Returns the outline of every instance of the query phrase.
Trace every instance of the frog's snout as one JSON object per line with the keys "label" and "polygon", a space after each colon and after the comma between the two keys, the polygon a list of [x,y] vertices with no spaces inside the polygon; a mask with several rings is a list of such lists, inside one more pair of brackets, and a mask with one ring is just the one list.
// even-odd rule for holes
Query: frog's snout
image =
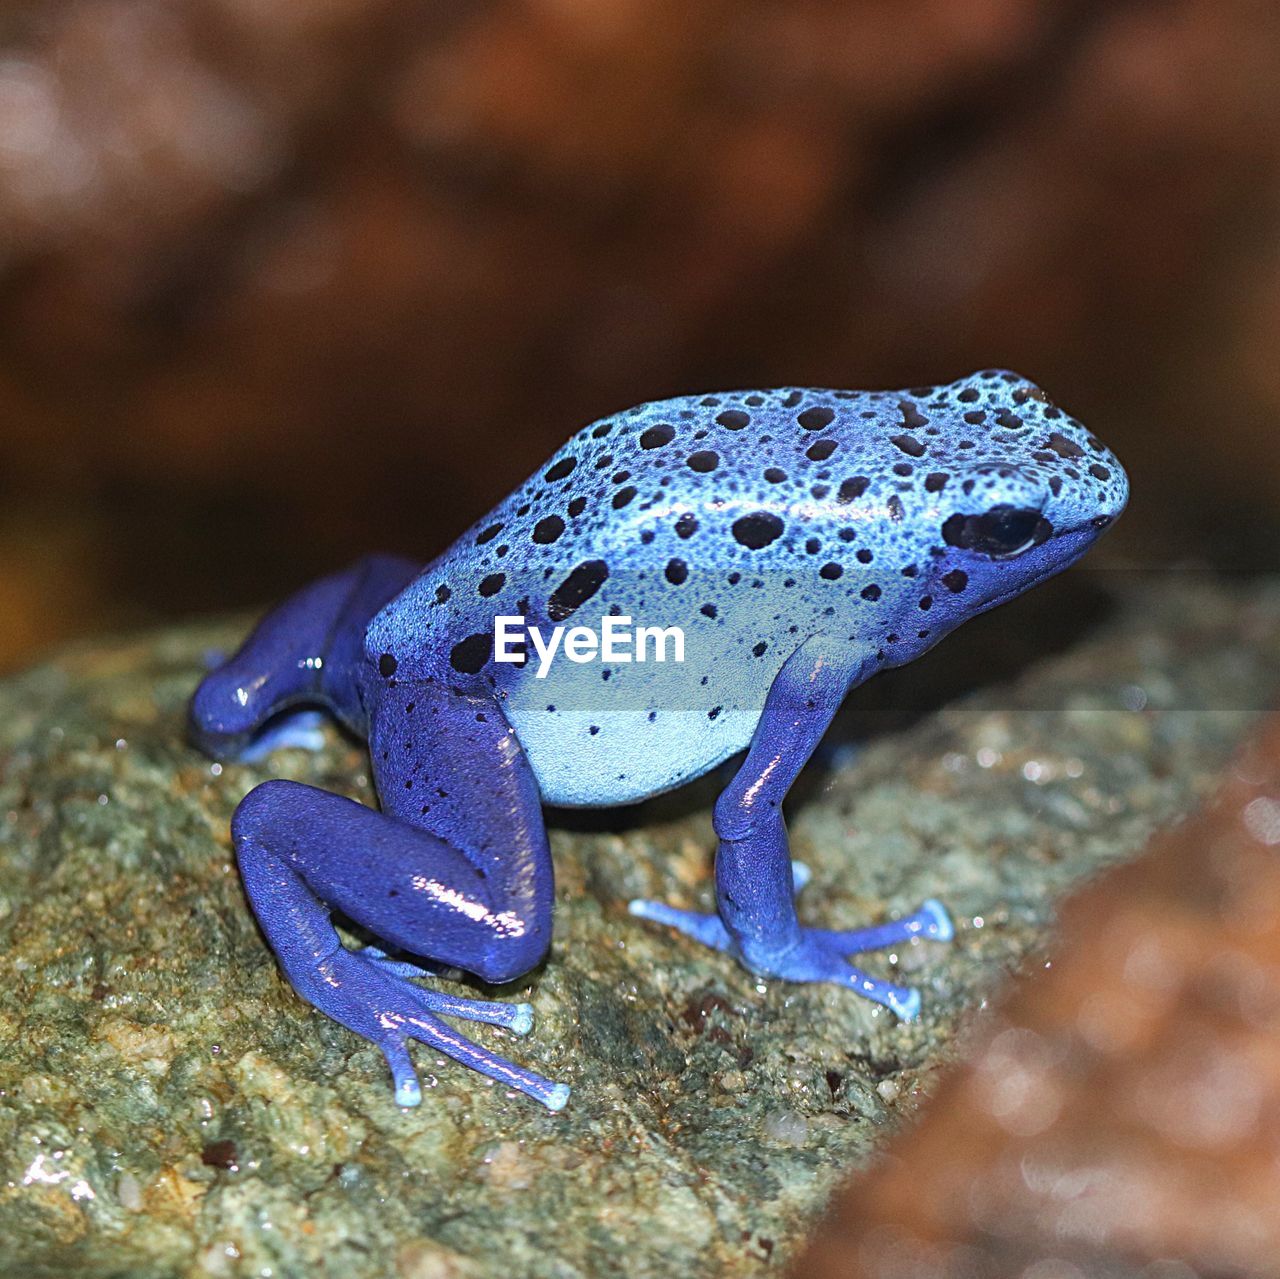
{"label": "frog's snout", "polygon": [[1098,536],[1115,522],[1125,510],[1129,497],[1129,480],[1124,468],[1111,452],[1093,440],[1093,446],[1086,456],[1073,460],[1069,466],[1049,478],[1054,490],[1051,511],[1059,528],[1066,532],[1075,532]]}
{"label": "frog's snout", "polygon": [[[1111,472],[1107,506],[1095,518],[1095,523],[1099,530],[1107,527],[1122,515],[1128,504],[1130,493],[1129,477],[1125,469],[1112,452],[1107,451],[1107,465]],[[1096,522],[1105,518],[1105,523],[1100,524]]]}

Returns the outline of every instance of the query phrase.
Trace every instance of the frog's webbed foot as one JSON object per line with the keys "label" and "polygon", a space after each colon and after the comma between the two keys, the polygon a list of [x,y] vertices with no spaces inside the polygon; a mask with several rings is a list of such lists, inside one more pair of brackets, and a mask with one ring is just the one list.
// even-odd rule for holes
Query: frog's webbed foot
{"label": "frog's webbed foot", "polygon": [[799,982],[831,982],[849,987],[861,995],[887,1007],[903,1021],[913,1021],[920,1012],[921,998],[917,990],[873,977],[847,962],[846,956],[908,943],[920,939],[947,942],[954,938],[954,926],[944,906],[935,899],[928,899],[912,914],[867,927],[851,930],[830,930],[802,927],[797,946],[779,956],[757,955],[748,965],[762,974]]}
{"label": "frog's webbed foot", "polygon": [[891,1009],[902,1021],[913,1021],[920,1011],[920,992],[872,976],[848,963],[845,956],[896,945],[919,938],[946,942],[954,937],[954,927],[942,903],[930,898],[913,914],[866,928],[844,931],[800,928],[798,942],[775,954],[758,942],[747,949],[736,942],[718,915],[676,909],[663,903],[637,899],[629,903],[630,914],[672,927],[711,948],[730,952],[751,971],[761,976],[799,982],[827,982],[842,985]]}
{"label": "frog's webbed foot", "polygon": [[[495,1001],[483,1001],[453,996],[446,993],[414,986],[414,990],[426,998],[432,1011],[469,1020],[500,1026],[518,1035],[525,1035],[533,1029],[534,1008],[528,1003],[511,1004]],[[427,960],[421,965],[391,956],[374,945],[366,945],[353,953],[384,974],[401,979],[444,978],[455,979],[462,976],[461,970],[449,965],[436,965]]]}
{"label": "frog's webbed foot", "polygon": [[471,1000],[417,987],[406,978],[389,971],[376,959],[341,947],[306,971],[290,967],[289,976],[297,991],[327,1014],[380,1047],[392,1073],[397,1105],[416,1106],[421,1100],[421,1087],[408,1050],[409,1040],[416,1040],[498,1082],[532,1096],[552,1110],[561,1110],[569,1098],[569,1087],[534,1073],[469,1040],[439,1018],[444,1015],[493,1024],[523,1035],[532,1027],[532,1009],[530,1005]]}

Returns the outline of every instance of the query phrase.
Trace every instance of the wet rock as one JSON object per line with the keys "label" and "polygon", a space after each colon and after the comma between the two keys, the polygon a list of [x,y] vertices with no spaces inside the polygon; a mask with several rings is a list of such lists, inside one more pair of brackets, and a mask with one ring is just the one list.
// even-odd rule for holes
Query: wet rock
{"label": "wet rock", "polygon": [[[854,926],[941,896],[958,919],[955,945],[920,944],[866,960],[923,988],[924,1016],[908,1027],[837,988],[775,986],[626,913],[625,900],[640,893],[704,908],[711,903],[709,784],[620,815],[552,817],[559,878],[555,949],[542,969],[499,993],[532,1001],[539,1022],[524,1041],[481,1027],[477,1035],[575,1088],[568,1109],[555,1116],[417,1048],[426,1098],[415,1112],[397,1110],[380,1053],[300,1001],[283,980],[244,903],[227,825],[239,796],[267,776],[288,776],[372,800],[363,752],[331,729],[319,754],[285,750],[255,765],[215,765],[183,745],[183,709],[208,650],[233,645],[242,626],[208,626],[71,649],[0,687],[0,1267],[29,1274],[402,1275],[753,1274],[794,1254],[838,1177],[867,1160],[933,1088],[938,1069],[959,1053],[959,1023],[1046,943],[1057,900],[1088,874],[1137,853],[1149,835],[1215,788],[1226,760],[1280,680],[1280,585],[1219,586],[1191,577],[1125,585],[1126,600],[1061,652],[960,701],[954,697],[973,665],[999,680],[1017,673],[1019,645],[1054,599],[1076,612],[1069,582],[978,622],[857,705],[905,707],[914,724],[884,724],[857,753],[835,748],[812,770],[793,807],[794,852],[814,870],[801,909],[814,924]],[[1029,1086],[1056,1066],[1010,1039],[1004,1074],[991,1082],[1006,1113],[1029,1125],[1070,1104]],[[1231,1132],[1243,1131],[1255,1111],[1239,1101]],[[1250,820],[1271,831],[1275,813],[1259,806]],[[1182,1122],[1168,1106],[1147,1122]],[[1237,1079],[1230,1062],[1209,1081]]]}
{"label": "wet rock", "polygon": [[1280,1251],[1280,1171],[1275,1156],[1280,1108],[1280,721],[1272,718],[1263,736],[1235,763],[1208,813],[1159,837],[1149,853],[1089,886],[1066,904],[1050,970],[1032,976],[987,1019],[970,1060],[939,1089],[920,1128],[893,1145],[882,1169],[848,1186],[794,1273],[815,1279],[881,1279],[908,1274],[940,1279],[994,1279],[1015,1274],[1066,1279],[1209,1275],[1273,1276]]}

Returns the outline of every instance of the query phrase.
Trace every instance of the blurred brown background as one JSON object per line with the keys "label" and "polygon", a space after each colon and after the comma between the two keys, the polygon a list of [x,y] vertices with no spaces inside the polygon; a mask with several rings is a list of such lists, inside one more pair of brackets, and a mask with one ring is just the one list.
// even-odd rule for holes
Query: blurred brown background
{"label": "blurred brown background", "polygon": [[21,663],[59,636],[262,601],[369,548],[433,553],[585,420],[644,398],[738,384],[910,385],[1001,363],[1032,375],[1111,443],[1135,473],[1135,507],[1109,545],[1112,557],[1159,564],[1187,558],[1254,567],[1275,558],[1280,394],[1280,12],[1267,0],[877,0],[538,0],[427,4],[406,0],[15,0],[0,16],[0,666]]}

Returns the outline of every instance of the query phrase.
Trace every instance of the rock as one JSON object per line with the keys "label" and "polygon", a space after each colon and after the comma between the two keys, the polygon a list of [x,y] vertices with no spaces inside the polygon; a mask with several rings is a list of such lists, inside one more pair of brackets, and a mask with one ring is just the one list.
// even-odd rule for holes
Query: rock
{"label": "rock", "polygon": [[[322,752],[283,751],[254,765],[215,765],[183,744],[183,710],[208,651],[233,646],[244,624],[199,627],[69,649],[0,689],[0,1271],[30,1274],[405,1275],[752,1274],[793,1254],[838,1177],[865,1163],[930,1090],[939,1068],[962,1052],[961,1021],[1044,946],[1059,897],[1095,870],[1136,854],[1150,834],[1213,789],[1228,756],[1280,681],[1280,584],[1233,586],[1182,576],[1123,581],[1124,601],[1082,635],[1101,602],[1080,574],[971,626],[916,666],[883,678],[853,699],[839,735],[877,730],[857,753],[837,748],[812,768],[793,804],[794,852],[814,871],[801,908],[811,922],[852,927],[940,896],[957,917],[955,945],[921,944],[866,961],[879,972],[904,971],[924,992],[923,1018],[907,1027],[838,988],[774,986],[625,912],[638,893],[704,907],[711,902],[710,782],[621,815],[551,815],[559,878],[555,949],[542,969],[496,994],[533,1002],[538,1025],[524,1041],[481,1027],[477,1035],[575,1088],[567,1110],[554,1115],[418,1048],[424,1105],[399,1111],[379,1052],[307,1006],[285,984],[245,905],[227,833],[234,804],[258,780],[283,775],[372,800],[364,753],[330,728]],[[960,701],[960,688],[1013,676]],[[1062,650],[1018,672],[1026,656]]]}
{"label": "rock", "polygon": [[982,1041],[934,1097],[921,1126],[898,1141],[877,1171],[849,1185],[793,1273],[806,1279],[882,1279],[909,1274],[939,1279],[1001,1279],[1008,1275],[1122,1279],[1202,1275],[1274,1276],[1280,1248],[1280,1169],[1274,1153],[1280,1118],[1280,873],[1276,795],[1280,794],[1280,719],[1272,718],[1266,731],[1236,762],[1209,811],[1160,837],[1148,853],[1084,889],[1066,904],[1052,968],[1019,985],[984,1024]]}

